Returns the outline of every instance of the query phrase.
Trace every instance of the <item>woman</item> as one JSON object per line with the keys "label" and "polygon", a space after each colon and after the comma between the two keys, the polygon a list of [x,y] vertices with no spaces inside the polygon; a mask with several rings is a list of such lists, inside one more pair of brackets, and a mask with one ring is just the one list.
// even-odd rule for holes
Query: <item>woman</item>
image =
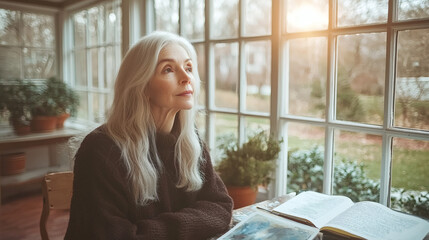
{"label": "woman", "polygon": [[223,183],[214,171],[207,148],[198,137],[195,127],[196,104],[200,82],[198,74],[195,50],[189,42],[182,38],[173,34],[157,32],[144,37],[128,51],[121,65],[115,84],[113,103],[106,123],[95,130],[85,137],[75,157],[73,194],[71,206],[69,223],[65,239],[206,239],[220,234],[226,231],[230,222],[233,204],[226,191]]}

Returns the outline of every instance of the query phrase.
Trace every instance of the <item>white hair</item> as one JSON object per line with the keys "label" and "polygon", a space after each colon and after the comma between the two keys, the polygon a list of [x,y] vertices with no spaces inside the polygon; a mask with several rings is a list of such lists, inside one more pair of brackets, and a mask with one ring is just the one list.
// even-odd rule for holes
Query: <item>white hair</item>
{"label": "white hair", "polygon": [[[196,106],[200,87],[200,80],[197,69],[198,69],[195,49],[186,39],[171,33],[161,32],[154,32],[142,38],[133,46],[129,49],[122,62],[115,82],[113,102],[106,123],[107,132],[120,148],[136,203],[144,205],[150,201],[158,199],[157,188],[158,179],[162,164],[156,152],[155,140],[156,134],[156,127],[151,112],[148,98],[143,92],[154,75],[160,51],[167,45],[174,42],[184,48],[193,62],[193,72],[195,81],[194,98],[194,106]],[[188,191],[195,191],[201,188],[203,183],[203,176],[199,169],[202,160],[201,153],[201,145],[195,127],[197,108],[193,107],[189,110],[182,110],[177,113],[180,125],[180,131],[175,148],[175,154],[179,175],[179,179],[176,185],[179,188],[184,188]],[[149,153],[155,149],[154,155]]]}

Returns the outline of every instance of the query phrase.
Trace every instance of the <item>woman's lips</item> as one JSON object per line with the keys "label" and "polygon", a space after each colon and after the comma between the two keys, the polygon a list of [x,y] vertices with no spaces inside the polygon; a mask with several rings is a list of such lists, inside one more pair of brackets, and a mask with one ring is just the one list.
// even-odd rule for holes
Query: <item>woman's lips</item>
{"label": "woman's lips", "polygon": [[191,96],[193,93],[193,91],[189,90],[187,91],[185,91],[177,95],[178,96]]}

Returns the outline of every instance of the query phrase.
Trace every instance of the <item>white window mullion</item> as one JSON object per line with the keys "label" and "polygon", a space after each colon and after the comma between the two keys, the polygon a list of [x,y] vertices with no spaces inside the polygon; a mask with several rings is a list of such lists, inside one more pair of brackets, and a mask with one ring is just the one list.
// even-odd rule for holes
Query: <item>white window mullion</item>
{"label": "white window mullion", "polygon": [[392,143],[393,139],[391,135],[387,135],[385,134],[383,135],[382,144],[382,158],[381,167],[380,194],[380,203],[384,205],[389,206],[390,204],[390,183],[391,175],[392,161],[391,163],[392,155]]}
{"label": "white window mullion", "polygon": [[184,22],[183,19],[185,18],[184,13],[185,6],[184,1],[185,0],[178,0],[179,2],[179,12],[178,27],[179,27],[178,31],[179,35],[183,36],[184,34],[184,25],[183,27]]}
{"label": "white window mullion", "polygon": [[215,150],[215,125],[214,127],[215,120],[215,115],[211,112],[214,107],[215,80],[214,71],[214,45],[210,42],[211,28],[211,18],[213,11],[213,4],[211,0],[205,0],[205,38],[205,54],[206,74],[205,78],[206,80],[205,89],[206,93],[206,97],[205,101],[206,105],[206,141],[208,144],[210,150]]}
{"label": "white window mullion", "polygon": [[105,67],[106,53],[106,49],[103,45],[103,47],[98,47],[97,53],[98,57],[98,70],[97,68],[98,74],[98,86],[96,86],[94,87],[98,89],[98,91],[103,90],[105,89],[104,82],[105,75],[104,74],[106,68]]}
{"label": "white window mullion", "polygon": [[[280,117],[281,109],[285,109],[288,104],[287,99],[288,92],[282,92],[285,88],[281,87],[285,84],[283,81],[287,81],[288,77],[288,57],[285,57],[288,52],[288,47],[283,47],[282,36],[282,27],[283,5],[285,1],[273,0],[272,3],[272,18],[271,57],[271,85],[270,108],[270,133],[276,138],[283,137],[285,141],[282,145],[282,151],[280,152],[277,164],[274,183],[270,185],[268,197],[271,198],[282,195],[287,194],[287,136],[283,135],[286,131],[287,127],[285,123],[280,121]],[[282,64],[286,69],[281,68]]]}
{"label": "white window mullion", "polygon": [[330,0],[329,3],[328,45],[327,50],[328,51],[327,56],[327,71],[326,104],[325,113],[326,111],[326,116],[325,120],[326,124],[325,129],[325,136],[324,167],[323,193],[328,194],[332,194],[333,185],[333,181],[334,157],[334,134],[335,128],[331,127],[331,123],[335,120],[336,102],[336,98],[337,94],[336,89],[336,65],[337,61],[336,56],[337,51],[336,46],[336,35],[332,34],[332,29],[335,29],[336,25],[336,0]]}
{"label": "white window mullion", "polygon": [[[389,0],[386,47],[386,63],[385,78],[384,111],[383,129],[385,130],[393,128],[394,106],[394,84],[395,78],[394,74],[395,70],[396,52],[395,54],[396,44],[396,38],[397,32],[393,29],[392,24],[397,15],[397,8],[396,1]],[[391,173],[392,157],[392,143],[393,139],[391,135],[386,134],[386,130],[382,137],[382,155],[380,179],[380,198],[379,200],[381,204],[388,206],[390,205]]]}
{"label": "white window mullion", "polygon": [[20,68],[20,78],[23,79],[25,78],[25,74],[24,73],[25,69],[25,65],[24,60],[25,62],[24,52],[24,48],[28,47],[26,45],[25,47],[23,36],[24,34],[23,13],[22,11],[18,11],[19,18],[18,23],[18,28],[19,54],[21,67]]}
{"label": "white window mullion", "polygon": [[239,79],[237,87],[238,99],[238,114],[239,112],[238,119],[238,141],[240,145],[244,143],[245,141],[246,130],[245,127],[245,120],[243,116],[240,114],[245,110],[246,102],[246,81],[245,58],[245,48],[244,43],[243,41],[239,41],[239,53],[238,57],[239,61],[238,66],[239,69],[238,74],[239,74],[238,79]]}
{"label": "white window mullion", "polygon": [[94,95],[93,92],[88,90],[88,120],[92,122],[95,122],[95,120],[93,108]]}
{"label": "white window mullion", "polygon": [[63,57],[62,55],[63,60],[61,65],[62,71],[62,77],[66,83],[73,87],[75,86],[73,80],[72,82],[73,76],[75,71],[74,70],[75,68],[73,59],[74,53],[72,42],[72,40],[74,37],[74,33],[72,29],[73,24],[72,19],[70,16],[63,16],[63,22],[62,33],[63,37],[62,46]]}
{"label": "white window mullion", "polygon": [[239,18],[238,30],[238,77],[237,87],[236,89],[238,96],[238,126],[238,138],[238,142],[241,146],[245,141],[245,121],[244,117],[240,113],[244,112],[245,106],[245,89],[246,91],[245,84],[246,80],[245,67],[244,61],[245,61],[244,47],[244,43],[242,40],[243,31],[244,27],[243,15],[244,9],[244,0],[238,0],[238,20]]}

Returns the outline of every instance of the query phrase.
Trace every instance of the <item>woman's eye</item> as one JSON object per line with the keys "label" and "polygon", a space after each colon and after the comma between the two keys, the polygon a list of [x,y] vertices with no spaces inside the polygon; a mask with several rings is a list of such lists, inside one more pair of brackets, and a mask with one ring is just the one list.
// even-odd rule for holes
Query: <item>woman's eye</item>
{"label": "woman's eye", "polygon": [[164,73],[168,73],[173,72],[172,68],[168,67],[169,68],[165,68],[163,71]]}
{"label": "woman's eye", "polygon": [[191,72],[192,72],[192,67],[188,67],[187,66],[186,71]]}

